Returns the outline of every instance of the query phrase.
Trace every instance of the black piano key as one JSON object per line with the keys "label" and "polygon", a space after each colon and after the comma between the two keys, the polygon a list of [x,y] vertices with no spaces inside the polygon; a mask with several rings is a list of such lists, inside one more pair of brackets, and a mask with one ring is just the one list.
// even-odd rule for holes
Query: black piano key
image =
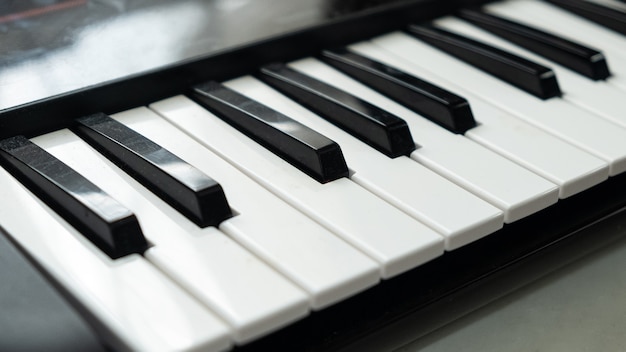
{"label": "black piano key", "polygon": [[588,19],[598,24],[623,34],[626,34],[626,13],[599,4],[581,0],[547,0],[547,2],[551,3],[580,16]]}
{"label": "black piano key", "polygon": [[602,80],[608,78],[610,74],[606,59],[603,54],[599,51],[543,31],[477,10],[463,9],[457,14],[462,18],[505,39],[517,44],[540,55],[552,60],[568,68],[594,80]]}
{"label": "black piano key", "polygon": [[452,132],[461,134],[476,126],[474,118],[467,100],[455,94],[409,74],[345,49],[324,50],[321,55],[322,60],[356,79],[386,95]]}
{"label": "black piano key", "polygon": [[105,351],[89,326],[46,279],[12,240],[4,229],[0,228],[0,286],[0,351]]}
{"label": "black piano key", "polygon": [[392,158],[403,155],[408,155],[416,148],[409,129],[404,120],[352,95],[292,69],[283,64],[272,64],[262,68],[260,78],[264,81],[299,103],[350,133],[364,142]]}
{"label": "black piano key", "polygon": [[233,215],[223,190],[217,182],[157,144],[119,122],[102,113],[77,119],[77,124],[74,129],[78,135],[132,176],[191,220],[201,227],[215,226]]}
{"label": "black piano key", "polygon": [[0,161],[15,177],[88,238],[97,246],[112,258],[118,258],[131,253],[143,253],[147,247],[147,242],[142,233],[137,219],[131,212],[77,172],[22,136],[17,136],[0,141]]}
{"label": "black piano key", "polygon": [[562,95],[560,90],[555,73],[549,68],[507,52],[448,31],[428,25],[410,25],[408,33],[425,42],[478,68],[544,100]]}
{"label": "black piano key", "polygon": [[342,152],[338,144],[313,130],[282,114],[267,107],[216,82],[209,82],[194,87],[193,97],[198,103],[217,114],[220,118],[285,160],[321,183],[329,182],[339,178],[348,176],[348,169]]}

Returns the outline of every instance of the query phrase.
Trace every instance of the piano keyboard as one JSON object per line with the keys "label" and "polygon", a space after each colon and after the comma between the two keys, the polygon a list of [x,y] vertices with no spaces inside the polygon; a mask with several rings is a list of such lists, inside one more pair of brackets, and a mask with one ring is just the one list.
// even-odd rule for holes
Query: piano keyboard
{"label": "piano keyboard", "polygon": [[[487,4],[479,11],[464,11],[336,47],[326,47],[310,56],[287,54],[281,62],[237,69],[238,75],[203,77],[182,89],[170,88],[119,103],[119,109],[99,110],[108,103],[77,104],[76,112],[37,125],[20,127],[19,118],[41,120],[48,105],[53,113],[81,100],[79,93],[0,112],[7,127],[0,142],[0,228],[0,240],[10,239],[74,306],[58,308],[63,312],[77,310],[87,322],[78,343],[120,351],[326,350],[344,348],[368,333],[416,312],[428,311],[489,276],[498,276],[545,249],[583,236],[576,231],[612,214],[614,221],[623,221],[626,156],[626,48],[624,4],[607,0],[601,5],[617,13],[609,21],[596,13],[589,20],[559,8],[560,1],[510,0]],[[532,33],[514,43],[505,31],[492,30],[486,13],[551,34]],[[586,251],[595,247],[579,238]]]}

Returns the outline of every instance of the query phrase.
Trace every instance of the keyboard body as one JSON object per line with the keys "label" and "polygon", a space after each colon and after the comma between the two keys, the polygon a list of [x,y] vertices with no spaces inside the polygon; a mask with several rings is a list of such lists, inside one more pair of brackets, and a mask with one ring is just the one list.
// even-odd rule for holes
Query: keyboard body
{"label": "keyboard body", "polygon": [[[41,5],[12,1],[0,16],[3,42],[9,44],[0,57],[0,138],[18,135],[33,137],[70,126],[75,118],[99,112],[110,114],[145,105],[176,95],[189,93],[192,86],[208,80],[224,81],[254,72],[261,65],[276,61],[289,61],[315,55],[323,49],[342,46],[403,28],[410,23],[421,22],[452,13],[460,7],[478,4],[486,1],[439,1],[433,0],[397,1],[272,0],[251,2],[195,0],[177,2],[130,0],[92,2],[88,1],[57,1],[37,12]],[[428,263],[379,284],[342,302],[311,314],[306,318],[267,336],[235,348],[242,351],[271,350],[383,350],[398,347],[407,342],[402,332],[410,326],[412,338],[423,335],[552,271],[623,237],[626,224],[626,175],[621,174],[537,213],[515,222],[480,240],[450,252]]]}

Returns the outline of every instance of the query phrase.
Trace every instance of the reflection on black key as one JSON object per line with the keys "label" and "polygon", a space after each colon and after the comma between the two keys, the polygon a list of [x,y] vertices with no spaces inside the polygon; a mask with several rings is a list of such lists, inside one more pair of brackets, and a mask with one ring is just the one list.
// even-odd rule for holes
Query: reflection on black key
{"label": "reflection on black key", "polygon": [[607,63],[603,54],[599,51],[537,29],[483,12],[474,10],[465,9],[460,11],[458,15],[462,18],[499,36],[556,62],[594,80],[602,80],[608,78],[610,75]]}
{"label": "reflection on black key", "polygon": [[142,253],[147,247],[147,243],[142,233],[136,218],[131,212],[78,173],[21,135],[0,141],[0,160],[13,175],[52,208],[80,231],[96,245],[111,257],[116,258],[132,253]]}
{"label": "reflection on black key", "polygon": [[321,59],[331,65],[356,79],[386,95],[452,132],[461,134],[476,126],[468,101],[463,98],[404,72],[345,49],[337,50],[327,50],[322,53]]}
{"label": "reflection on black key", "polygon": [[507,52],[468,38],[429,25],[411,25],[408,32],[412,35],[423,41],[448,53],[470,64],[542,99],[547,99],[562,95],[556,77],[551,69]]}
{"label": "reflection on black key", "polygon": [[626,34],[626,13],[598,4],[587,1],[577,0],[546,0],[549,2],[569,11],[586,18],[608,28],[623,34]]}
{"label": "reflection on black key", "polygon": [[[0,351],[105,351],[98,341],[97,336],[92,332],[91,328],[69,304],[31,263],[18,247],[12,242],[4,229],[0,228],[0,296]],[[26,221],[35,221],[38,219],[22,219]]]}
{"label": "reflection on black key", "polygon": [[273,64],[262,68],[260,78],[304,106],[310,109],[326,119],[342,128],[356,137],[390,157],[409,155],[415,148],[409,128],[404,120],[345,92],[287,67],[283,64]]}
{"label": "reflection on black key", "polygon": [[102,153],[148,188],[201,227],[216,226],[225,219],[233,216],[221,186],[212,179],[160,146],[131,129],[104,114],[100,113],[78,119],[75,132]]}
{"label": "reflection on black key", "polygon": [[222,119],[321,183],[329,182],[339,178],[348,176],[348,170],[340,147],[333,141],[290,118],[232,90],[216,82],[210,82],[195,87],[193,97],[197,102],[218,115]]}

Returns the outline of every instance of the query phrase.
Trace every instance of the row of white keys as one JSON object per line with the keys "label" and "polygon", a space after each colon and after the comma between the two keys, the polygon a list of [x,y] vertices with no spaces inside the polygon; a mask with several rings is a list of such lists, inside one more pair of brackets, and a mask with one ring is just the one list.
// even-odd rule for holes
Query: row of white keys
{"label": "row of white keys", "polygon": [[[492,152],[460,135],[456,135],[391,101],[378,93],[325,65],[313,60],[307,60],[295,63],[292,66],[310,75],[346,91],[405,119],[410,128],[414,138],[421,147],[412,153],[411,157],[478,196],[503,210],[505,214],[505,222],[512,222],[537,211],[557,201],[559,187],[524,168]],[[367,157],[360,163],[367,166]],[[360,176],[357,168],[355,177]],[[340,145],[347,143],[342,141]],[[374,162],[371,166],[376,167]]]}
{"label": "row of white keys", "polygon": [[162,201],[108,161],[78,137],[67,130],[63,130],[34,138],[32,141],[88,179],[135,213],[147,239],[153,246],[144,253],[145,258],[160,269],[223,319],[231,328],[231,335],[235,342],[242,343],[276,329],[307,315],[309,311],[308,298],[305,293],[214,227],[200,228]]}
{"label": "row of white keys", "polygon": [[602,51],[608,62],[609,69],[613,75],[607,81],[626,91],[626,38],[615,32],[545,2],[533,0],[510,0],[496,2],[485,7],[487,11],[497,15],[509,18],[520,23],[526,24],[571,40],[584,44]]}
{"label": "row of white keys", "polygon": [[[434,74],[415,66],[401,68],[409,73],[462,95],[467,99],[479,124],[466,132],[465,136],[514,161],[558,185],[560,198],[566,198],[603,181],[608,178],[608,163],[538,128],[512,116],[480,99],[471,96],[462,86],[442,79]],[[412,130],[417,138],[426,148],[430,146],[446,149],[444,144],[447,136],[435,126],[424,123]],[[403,62],[378,48],[370,45],[359,45],[352,47],[364,55],[375,56],[394,66],[402,66]],[[326,74],[324,78],[330,83],[346,80],[336,75]],[[349,86],[347,81],[344,85],[352,92],[356,92],[358,87],[354,83]],[[397,113],[412,114],[397,107]],[[392,103],[381,100],[381,104],[393,107]],[[364,90],[363,94],[372,100],[372,95]]]}
{"label": "row of white keys", "polygon": [[603,81],[593,81],[531,52],[493,35],[475,26],[456,18],[448,17],[435,21],[435,24],[449,30],[520,56],[551,68],[556,74],[565,100],[569,101],[622,126],[626,126],[626,119],[621,102],[626,101],[626,92],[619,89]]}
{"label": "row of white keys", "polygon": [[342,178],[325,184],[321,184],[245,136],[197,104],[185,97],[179,96],[150,105],[150,107],[161,115],[271,191],[377,261],[380,266],[380,273],[383,278],[388,278],[443,253],[444,245],[443,238],[435,232],[346,178]]}
{"label": "row of white keys", "polygon": [[[380,277],[377,263],[276,197],[230,165],[147,108],[138,108],[112,116],[117,120],[168,150],[213,178],[217,179],[226,193],[230,205],[239,214],[220,223],[219,229],[234,239],[304,289],[310,296],[310,304],[313,309],[320,309],[343,299],[377,283]],[[424,261],[440,253],[434,245],[432,254],[428,252],[429,243],[424,242]]]}
{"label": "row of white keys", "polygon": [[417,66],[437,76],[463,86],[465,95],[482,99],[602,159],[609,163],[609,176],[616,175],[626,170],[626,129],[559,98],[541,100],[438,50],[403,33],[396,32],[373,39],[371,43],[362,47],[367,47],[372,45],[384,50],[381,60],[393,55],[395,64],[401,69],[410,71],[413,66]]}
{"label": "row of white keys", "polygon": [[[330,138],[340,145],[346,161],[352,172],[349,178],[401,209],[415,218],[435,229],[445,237],[447,250],[455,249],[493,232],[501,227],[503,219],[501,211],[485,202],[426,168],[405,157],[392,159],[363,143],[347,133],[252,77],[243,77],[224,84],[229,87],[278,111]],[[323,67],[327,66],[313,60],[301,63],[312,68],[316,63]]]}
{"label": "row of white keys", "polygon": [[227,349],[231,345],[228,326],[142,257],[134,254],[113,261],[40,201],[4,170],[0,168],[0,196],[7,201],[0,202],[0,222],[51,277],[61,285],[94,319],[94,325],[110,347],[120,351],[183,351],[200,350],[215,351]]}

